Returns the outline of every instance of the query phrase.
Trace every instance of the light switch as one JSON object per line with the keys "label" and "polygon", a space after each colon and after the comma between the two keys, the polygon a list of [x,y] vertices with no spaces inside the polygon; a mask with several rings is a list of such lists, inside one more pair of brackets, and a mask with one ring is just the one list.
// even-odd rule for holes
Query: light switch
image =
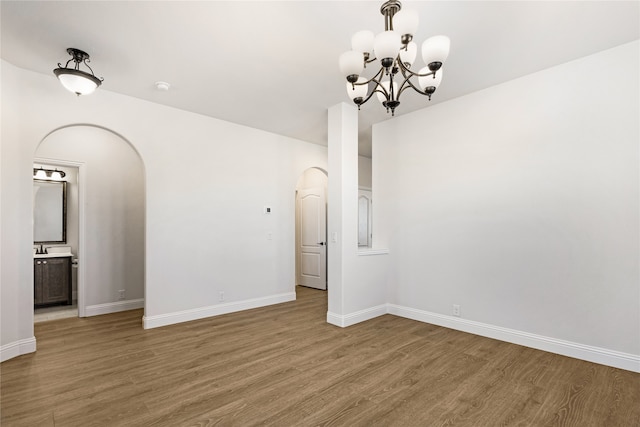
{"label": "light switch", "polygon": [[337,232],[333,232],[332,235],[332,242],[337,242],[338,238],[338,236]]}
{"label": "light switch", "polygon": [[273,237],[273,233],[271,232],[267,232],[267,240],[272,240]]}

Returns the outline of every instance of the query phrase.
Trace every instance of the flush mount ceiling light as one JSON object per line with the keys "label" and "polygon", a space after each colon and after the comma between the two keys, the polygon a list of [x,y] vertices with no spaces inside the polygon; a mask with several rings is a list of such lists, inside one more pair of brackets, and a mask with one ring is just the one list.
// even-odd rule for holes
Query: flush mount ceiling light
{"label": "flush mount ceiling light", "polygon": [[[421,50],[422,58],[426,66],[417,71],[412,70],[417,54],[417,45],[412,39],[417,30],[419,17],[415,10],[401,10],[401,1],[389,0],[381,6],[380,11],[385,20],[385,30],[376,36],[370,31],[360,31],[354,34],[351,40],[352,50],[343,53],[339,59],[340,70],[346,78],[348,95],[359,108],[376,93],[378,99],[392,116],[400,103],[399,98],[403,91],[410,87],[420,94],[425,95],[431,100],[431,96],[440,84],[442,77],[442,66],[449,53],[450,41],[446,36],[435,36],[428,39],[422,44]],[[370,79],[360,76],[366,65],[377,60],[381,66],[377,73]]]}
{"label": "flush mount ceiling light", "polygon": [[62,180],[67,174],[63,171],[58,171],[57,168],[55,170],[45,169],[42,167],[38,168],[33,168],[33,179],[52,180]]}
{"label": "flush mount ceiling light", "polygon": [[[66,89],[78,95],[86,95],[92,93],[97,87],[101,85],[103,78],[97,78],[88,64],[90,57],[87,53],[81,50],[73,48],[68,48],[67,51],[72,58],[68,60],[64,67],[58,62],[58,68],[53,70],[54,73]],[[90,73],[79,69],[81,63],[89,69]],[[74,68],[68,68],[68,66],[71,61],[74,61]]]}

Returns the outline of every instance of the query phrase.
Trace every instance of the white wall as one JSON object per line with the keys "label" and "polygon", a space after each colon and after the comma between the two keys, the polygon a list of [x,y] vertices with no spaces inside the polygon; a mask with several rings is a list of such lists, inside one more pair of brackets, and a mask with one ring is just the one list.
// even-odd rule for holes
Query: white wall
{"label": "white wall", "polygon": [[391,281],[396,285],[389,298],[398,308],[445,321],[452,312],[452,303],[461,305],[462,323],[449,322],[452,327],[483,325],[531,334],[530,338],[549,337],[557,343],[600,349],[613,357],[627,358],[637,370],[640,366],[639,185],[639,42],[634,42],[549,69],[376,125],[373,131],[373,181],[375,192],[374,217],[378,242],[391,248]]}
{"label": "white wall", "polygon": [[[87,126],[74,126],[61,129],[47,136],[37,149],[36,157],[76,162],[83,164],[84,212],[84,229],[85,259],[78,258],[84,273],[84,305],[89,306],[88,315],[92,314],[92,306],[119,302],[119,290],[125,290],[125,300],[136,300],[144,298],[144,223],[145,211],[144,170],[140,157],[129,144],[117,135],[102,128]],[[74,253],[79,256],[77,244]]]}
{"label": "white wall", "polygon": [[[31,224],[32,164],[36,148],[48,133],[65,126],[76,124],[97,125],[115,132],[131,143],[142,159],[146,175],[146,269],[145,316],[148,326],[155,326],[288,299],[294,295],[294,192],[297,179],[308,167],[327,168],[326,148],[230,123],[108,92],[108,82],[91,96],[78,98],[66,92],[52,75],[42,75],[19,69],[3,61],[1,65],[2,110],[0,183],[1,187],[0,217],[2,232],[0,239],[1,345],[3,359],[33,349],[32,279]],[[273,213],[267,217],[261,212],[265,203],[274,207]],[[267,241],[266,232],[273,232],[273,240]],[[221,290],[226,298],[223,305],[219,300]]]}

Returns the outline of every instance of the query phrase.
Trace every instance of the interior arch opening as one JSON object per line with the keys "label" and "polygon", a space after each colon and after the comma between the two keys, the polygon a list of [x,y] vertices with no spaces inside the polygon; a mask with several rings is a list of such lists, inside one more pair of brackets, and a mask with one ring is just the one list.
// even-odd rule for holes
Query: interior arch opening
{"label": "interior arch opening", "polygon": [[[72,292],[77,302],[77,316],[84,317],[143,308],[145,293],[145,201],[146,197],[144,164],[139,154],[127,140],[110,130],[101,127],[88,125],[72,125],[55,130],[46,136],[36,149],[33,166],[42,165],[67,171],[69,195],[66,207],[67,240],[60,242],[44,244],[43,249],[51,253],[68,246],[72,256]],[[41,302],[38,307],[52,307],[56,307],[56,303]],[[40,249],[39,244],[34,253]]]}

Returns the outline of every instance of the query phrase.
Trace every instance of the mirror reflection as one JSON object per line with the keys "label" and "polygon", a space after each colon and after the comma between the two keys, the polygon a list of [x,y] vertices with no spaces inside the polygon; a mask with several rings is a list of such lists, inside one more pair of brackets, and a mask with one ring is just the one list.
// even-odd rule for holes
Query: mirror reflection
{"label": "mirror reflection", "polygon": [[47,181],[34,179],[33,184],[34,210],[33,214],[34,234],[34,243],[38,244],[45,243],[66,243],[66,181]]}

